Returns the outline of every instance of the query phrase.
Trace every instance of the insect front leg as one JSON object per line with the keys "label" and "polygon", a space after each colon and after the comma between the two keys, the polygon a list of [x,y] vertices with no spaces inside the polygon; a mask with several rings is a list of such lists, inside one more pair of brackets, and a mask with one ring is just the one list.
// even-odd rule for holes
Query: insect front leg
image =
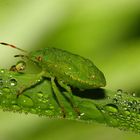
{"label": "insect front leg", "polygon": [[70,93],[70,100],[69,100],[76,113],[78,114],[79,117],[81,113],[80,112],[77,107],[75,102],[73,96],[70,86],[69,86],[65,84],[61,81],[58,80],[59,85],[63,88],[69,93]]}
{"label": "insect front leg", "polygon": [[64,107],[60,102],[62,97],[61,98],[61,94],[55,82],[53,76],[51,79],[51,83],[53,91],[57,99],[57,101],[59,105],[61,108],[63,115],[64,119],[66,117],[66,113]]}
{"label": "insect front leg", "polygon": [[[35,76],[33,73],[32,79],[25,79],[29,81],[28,82],[22,83],[20,86],[19,90],[17,92],[17,97],[18,97],[26,90],[38,84],[44,80],[43,77],[44,72],[42,72],[37,75]],[[31,76],[31,75],[30,74],[30,76]]]}
{"label": "insect front leg", "polygon": [[26,90],[34,86],[43,81],[43,78],[41,77],[35,80],[32,80],[28,83],[25,85],[21,85],[19,90],[17,92],[17,98]]}

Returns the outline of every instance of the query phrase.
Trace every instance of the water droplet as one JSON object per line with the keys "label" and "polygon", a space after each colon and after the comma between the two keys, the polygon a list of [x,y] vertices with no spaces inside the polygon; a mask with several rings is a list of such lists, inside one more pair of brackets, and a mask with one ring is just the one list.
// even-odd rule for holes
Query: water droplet
{"label": "water droplet", "polygon": [[10,88],[6,87],[5,87],[1,89],[3,90],[2,91],[5,93],[10,93]]}
{"label": "water droplet", "polygon": [[112,118],[109,118],[108,122],[111,126],[115,127],[119,125],[119,121],[115,118],[116,119]]}
{"label": "water droplet", "polygon": [[48,97],[48,95],[46,93],[45,96],[42,92],[38,92],[37,94],[38,98],[38,100],[41,104],[42,103],[46,105],[46,103],[48,103],[49,102]]}
{"label": "water droplet", "polygon": [[68,112],[69,113],[65,116],[69,118],[67,119],[71,119],[71,120],[75,119],[76,116],[77,118],[76,117],[77,120],[81,119],[82,116],[79,115],[78,118],[76,113],[75,115],[75,112],[70,112],[72,111]]}
{"label": "water droplet", "polygon": [[124,92],[120,89],[118,89],[117,92],[117,96],[121,97],[122,96],[122,92]]}
{"label": "water droplet", "polygon": [[2,98],[1,103],[2,106],[7,108],[9,105],[9,100],[5,99],[3,99]]}
{"label": "water droplet", "polygon": [[4,74],[3,73],[6,71],[4,69],[0,69],[0,73]]}
{"label": "water droplet", "polygon": [[113,102],[116,103],[118,102],[118,99],[117,98],[113,98]]}
{"label": "water droplet", "polygon": [[92,75],[91,78],[92,79],[94,80],[95,79],[95,75]]}
{"label": "water droplet", "polygon": [[133,104],[131,101],[127,103],[128,107],[131,108],[132,108]]}
{"label": "water droplet", "polygon": [[21,108],[17,105],[12,105],[11,108],[15,111],[19,111]]}
{"label": "water droplet", "polygon": [[12,86],[16,86],[17,85],[17,81],[14,79],[10,79],[10,85]]}
{"label": "water droplet", "polygon": [[42,78],[39,79],[35,81],[39,83],[40,81],[41,83]]}
{"label": "water droplet", "polygon": [[43,97],[43,93],[42,92],[38,92],[37,95],[40,99],[41,98]]}
{"label": "water droplet", "polygon": [[53,114],[55,113],[51,110],[45,110],[45,114],[49,116],[55,115]]}
{"label": "water droplet", "polygon": [[68,112],[69,117],[70,116],[73,116],[73,112]]}
{"label": "water droplet", "polygon": [[3,79],[0,78],[0,87],[3,86]]}
{"label": "water droplet", "polygon": [[136,117],[136,113],[132,112],[131,115],[131,116]]}
{"label": "water droplet", "polygon": [[32,114],[36,114],[36,110],[32,108],[31,107],[30,111]]}
{"label": "water droplet", "polygon": [[43,102],[42,103],[46,104],[47,102],[48,104],[48,100],[46,99],[41,101]]}
{"label": "water droplet", "polygon": [[117,92],[118,94],[122,94],[123,90],[122,92],[122,89],[118,89]]}
{"label": "water droplet", "polygon": [[132,96],[135,97],[136,95],[135,91],[133,94],[132,92]]}
{"label": "water droplet", "polygon": [[38,109],[46,109],[47,107],[47,105],[45,104],[40,104],[42,103],[38,104]]}
{"label": "water droplet", "polygon": [[54,107],[51,103],[49,108],[52,110],[54,109]]}
{"label": "water droplet", "polygon": [[34,104],[32,100],[28,97],[23,95],[20,95],[18,98],[18,105],[26,107],[32,107]]}
{"label": "water droplet", "polygon": [[140,119],[140,114],[136,115],[138,116],[138,119]]}
{"label": "water droplet", "polygon": [[107,104],[106,106],[105,104],[105,108],[104,106],[105,110],[106,110],[113,113],[117,113],[118,111],[118,107],[116,105],[112,104]]}
{"label": "water droplet", "polygon": [[100,108],[100,111],[104,114],[107,112],[102,108]]}
{"label": "water droplet", "polygon": [[81,113],[80,116],[81,117],[85,115],[85,113]]}
{"label": "water droplet", "polygon": [[132,101],[133,106],[136,106],[137,105],[137,101],[135,100]]}
{"label": "water droplet", "polygon": [[130,115],[130,111],[127,110],[123,112],[125,116],[126,114],[126,116]]}
{"label": "water droplet", "polygon": [[11,104],[15,105],[16,104],[16,100],[12,100],[11,103]]}
{"label": "water droplet", "polygon": [[0,90],[0,95],[2,95],[3,94]]}

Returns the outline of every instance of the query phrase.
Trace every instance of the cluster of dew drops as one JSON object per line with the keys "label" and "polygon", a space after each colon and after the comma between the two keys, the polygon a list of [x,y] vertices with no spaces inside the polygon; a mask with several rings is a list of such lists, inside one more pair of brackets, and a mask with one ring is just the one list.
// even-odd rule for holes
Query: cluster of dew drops
{"label": "cluster of dew drops", "polygon": [[[0,105],[3,106],[5,112],[6,111],[11,111],[9,110],[16,112],[25,112],[27,115],[29,111],[31,113],[38,114],[40,116],[45,115],[50,116],[54,115],[54,108],[53,104],[50,103],[49,96],[45,94],[45,97],[43,93],[43,92],[38,91],[36,94],[36,98],[32,99],[32,96],[28,97],[30,96],[20,95],[17,99],[16,94],[16,86],[18,86],[18,81],[11,75],[4,70],[5,69],[0,69]],[[6,76],[4,75],[6,74],[8,75]],[[13,98],[14,97],[16,98]]]}
{"label": "cluster of dew drops", "polygon": [[130,94],[123,92],[120,88],[116,93],[114,97],[113,99],[112,97],[112,102],[107,104],[102,108],[102,112],[105,114],[106,113],[114,119],[112,122],[113,123],[117,123],[114,125],[120,126],[120,128],[125,130],[129,129],[137,132],[140,133],[140,99],[136,97],[136,93]]}
{"label": "cluster of dew drops", "polygon": [[[59,114],[61,118],[62,111],[59,107],[56,112],[56,106],[52,103],[49,94],[45,94],[41,91],[37,91],[34,95],[33,93],[29,94],[32,96],[19,95],[18,99],[16,96],[18,87],[18,80],[15,79],[15,76],[13,79],[13,75],[12,75],[7,71],[3,69],[0,69],[0,106],[4,106],[1,108],[5,108],[2,110],[7,111],[11,111],[18,112],[22,113],[23,112],[26,114],[30,113],[37,114],[40,116],[44,116],[45,115],[51,117],[59,117]],[[74,117],[72,112],[68,112],[67,116],[68,118],[72,118]],[[78,120],[79,119],[84,116],[84,113],[82,113],[78,116]],[[16,98],[13,98],[14,97]]]}
{"label": "cluster of dew drops", "polygon": [[4,69],[0,69],[0,88],[2,88],[5,83],[7,85],[4,85],[8,87],[12,86],[10,87],[18,85],[17,84],[17,80],[13,78],[12,79],[12,75],[10,75],[8,80],[3,80],[2,76],[1,75],[5,73],[5,70]]}

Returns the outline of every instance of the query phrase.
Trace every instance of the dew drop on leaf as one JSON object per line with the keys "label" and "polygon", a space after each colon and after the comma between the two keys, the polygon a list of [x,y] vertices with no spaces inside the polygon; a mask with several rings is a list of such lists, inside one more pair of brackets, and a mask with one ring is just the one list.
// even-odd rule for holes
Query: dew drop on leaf
{"label": "dew drop on leaf", "polygon": [[32,108],[30,110],[31,113],[36,114],[36,110]]}
{"label": "dew drop on leaf", "polygon": [[49,102],[48,97],[48,95],[46,93],[45,96],[42,92],[38,92],[37,94],[38,100],[39,102],[45,104]]}
{"label": "dew drop on leaf", "polygon": [[3,79],[0,78],[0,87],[3,86]]}
{"label": "dew drop on leaf", "polygon": [[84,113],[80,113],[80,117],[79,115],[80,118],[84,116],[86,114]]}
{"label": "dew drop on leaf", "polygon": [[128,108],[132,108],[133,104],[132,101],[128,101],[130,102],[127,102]]}
{"label": "dew drop on leaf", "polygon": [[54,112],[51,110],[46,110],[45,113],[46,115],[50,116],[54,115]]}
{"label": "dew drop on leaf", "polygon": [[2,90],[3,92],[10,93],[11,92],[10,88],[6,87],[3,87]]}
{"label": "dew drop on leaf", "polygon": [[118,89],[117,92],[118,94],[122,94],[123,90],[122,92],[122,89]]}
{"label": "dew drop on leaf", "polygon": [[111,118],[110,118],[108,122],[109,124],[110,125],[115,127],[119,125],[119,121],[117,119]]}
{"label": "dew drop on leaf", "polygon": [[37,95],[40,99],[41,98],[43,97],[43,93],[42,92],[38,92]]}
{"label": "dew drop on leaf", "polygon": [[10,79],[10,85],[12,86],[16,86],[17,85],[17,81],[14,79]]}
{"label": "dew drop on leaf", "polygon": [[32,99],[28,97],[23,95],[20,95],[18,98],[18,105],[25,107],[32,107],[34,104],[32,100],[30,100]]}
{"label": "dew drop on leaf", "polygon": [[11,104],[15,105],[16,104],[16,100],[12,100],[11,103]]}
{"label": "dew drop on leaf", "polygon": [[136,95],[135,91],[134,93],[133,91],[132,96],[135,97]]}
{"label": "dew drop on leaf", "polygon": [[117,92],[116,96],[119,98],[123,97],[122,96],[122,92],[124,92],[120,89],[118,89]]}
{"label": "dew drop on leaf", "polygon": [[48,104],[51,105],[49,107],[52,111],[54,108],[54,106],[52,104]]}
{"label": "dew drop on leaf", "polygon": [[105,104],[105,108],[104,106],[105,110],[106,110],[112,113],[117,113],[118,111],[118,107],[114,104],[107,104],[106,106]]}
{"label": "dew drop on leaf", "polygon": [[11,108],[15,111],[19,111],[21,108],[17,105],[12,105]]}
{"label": "dew drop on leaf", "polygon": [[133,106],[137,106],[137,101],[135,100],[132,101],[133,105]]}
{"label": "dew drop on leaf", "polygon": [[113,98],[113,103],[115,103],[115,105],[118,101],[118,99],[117,98]]}
{"label": "dew drop on leaf", "polygon": [[0,73],[2,74],[6,71],[4,69],[0,69]]}
{"label": "dew drop on leaf", "polygon": [[0,90],[0,96],[3,94]]}
{"label": "dew drop on leaf", "polygon": [[123,112],[125,116],[126,114],[126,116],[130,115],[130,111],[127,110]]}

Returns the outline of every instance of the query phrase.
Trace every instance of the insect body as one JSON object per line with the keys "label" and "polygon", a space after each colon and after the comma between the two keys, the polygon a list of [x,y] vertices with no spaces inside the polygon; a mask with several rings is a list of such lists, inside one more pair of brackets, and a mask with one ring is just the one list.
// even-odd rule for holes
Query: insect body
{"label": "insect body", "polygon": [[73,54],[66,51],[55,48],[46,48],[41,50],[40,50],[29,53],[29,59],[30,59],[35,62],[41,67],[44,72],[48,74],[52,77],[54,77],[59,81],[61,81],[66,84],[80,89],[89,89],[102,87],[106,85],[106,81],[104,76],[102,72],[89,60],[82,57],[78,55]]}
{"label": "insect body", "polygon": [[[55,80],[56,79],[59,85],[71,94],[71,99],[73,99],[73,97],[70,86],[84,90],[86,89],[90,89],[102,87],[106,85],[106,81],[104,75],[90,60],[80,56],[60,49],[54,48],[47,48],[35,51],[28,53],[25,51],[17,47],[16,46],[1,42],[0,44],[7,45],[11,47],[15,48],[28,54],[22,55],[16,55],[16,57],[24,57],[36,63],[38,66],[42,68],[42,72],[41,73],[37,75],[39,79],[40,78],[46,77],[51,79],[52,88],[57,97],[63,113],[65,117],[65,113],[63,105],[60,103],[59,99],[59,95],[60,93],[56,85]],[[20,94],[26,89],[37,83],[38,82],[33,81],[32,84],[27,87],[23,88],[18,94]],[[76,111],[76,112],[80,112],[75,108],[75,102],[74,105],[72,100],[72,104]]]}

